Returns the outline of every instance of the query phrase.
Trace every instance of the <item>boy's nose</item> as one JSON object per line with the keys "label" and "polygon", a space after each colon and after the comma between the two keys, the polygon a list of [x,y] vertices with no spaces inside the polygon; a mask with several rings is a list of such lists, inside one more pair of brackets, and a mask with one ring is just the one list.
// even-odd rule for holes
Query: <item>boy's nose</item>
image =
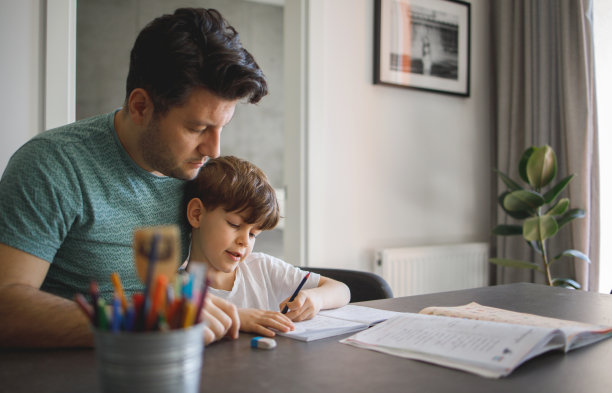
{"label": "boy's nose", "polygon": [[247,233],[240,233],[237,237],[237,243],[242,246],[246,246],[248,244],[248,240],[249,234]]}

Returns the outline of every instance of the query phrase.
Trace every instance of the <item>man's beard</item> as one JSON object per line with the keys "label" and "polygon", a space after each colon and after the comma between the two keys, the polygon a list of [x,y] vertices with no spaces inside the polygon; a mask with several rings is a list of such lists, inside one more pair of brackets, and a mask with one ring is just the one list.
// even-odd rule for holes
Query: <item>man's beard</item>
{"label": "man's beard", "polygon": [[161,130],[157,119],[153,119],[150,125],[142,135],[139,140],[139,147],[141,150],[144,161],[155,171],[159,172],[166,176],[177,178],[183,180],[191,180],[197,176],[198,170],[194,173],[186,172],[182,170],[179,163],[175,159],[174,155],[167,144],[161,139]]}

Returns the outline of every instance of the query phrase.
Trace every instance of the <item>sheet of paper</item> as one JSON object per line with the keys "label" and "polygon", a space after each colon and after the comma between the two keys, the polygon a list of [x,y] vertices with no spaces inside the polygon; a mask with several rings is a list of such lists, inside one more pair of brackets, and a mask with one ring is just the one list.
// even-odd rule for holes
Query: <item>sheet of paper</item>
{"label": "sheet of paper", "polygon": [[368,328],[366,324],[334,318],[328,317],[321,315],[316,315],[315,317],[309,320],[298,322],[295,323],[295,330],[285,333],[278,332],[277,334],[284,336],[309,340],[333,336],[335,335],[354,332],[363,329]]}
{"label": "sheet of paper", "polygon": [[537,315],[517,312],[491,307],[484,306],[474,302],[463,306],[453,307],[428,307],[420,311],[421,314],[441,315],[455,317],[501,322],[524,325],[536,326],[552,328],[572,327],[589,328],[595,328],[597,327],[579,322],[546,317]]}
{"label": "sheet of paper", "polygon": [[319,312],[319,315],[327,316],[345,320],[356,321],[371,325],[388,319],[401,313],[398,312],[378,309],[368,307],[349,304],[339,308],[324,310]]}
{"label": "sheet of paper", "polygon": [[491,370],[480,375],[495,376],[505,375],[529,357],[530,353],[542,343],[547,342],[546,337],[550,335],[551,330],[537,327],[508,325],[457,318],[432,316],[417,314],[402,314],[367,330],[355,334],[341,342],[404,357],[428,361],[473,372],[477,369]]}

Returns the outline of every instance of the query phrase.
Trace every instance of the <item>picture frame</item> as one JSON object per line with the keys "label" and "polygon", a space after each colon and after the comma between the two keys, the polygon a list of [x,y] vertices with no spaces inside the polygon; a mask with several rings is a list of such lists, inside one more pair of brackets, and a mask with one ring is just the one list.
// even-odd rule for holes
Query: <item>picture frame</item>
{"label": "picture frame", "polygon": [[374,77],[374,84],[396,86],[468,97],[470,93],[470,56],[471,4],[460,0],[375,0]]}

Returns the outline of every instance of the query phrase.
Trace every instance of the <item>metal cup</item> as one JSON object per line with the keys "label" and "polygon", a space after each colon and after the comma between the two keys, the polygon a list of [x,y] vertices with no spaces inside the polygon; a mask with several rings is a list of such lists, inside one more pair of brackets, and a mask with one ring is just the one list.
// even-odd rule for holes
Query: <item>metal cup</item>
{"label": "metal cup", "polygon": [[181,392],[185,393],[198,392],[201,376],[201,371],[204,348],[203,336],[204,322],[188,328],[165,331],[143,332],[118,332],[102,331],[94,329],[94,335],[99,378],[103,392],[127,392],[168,393]]}

